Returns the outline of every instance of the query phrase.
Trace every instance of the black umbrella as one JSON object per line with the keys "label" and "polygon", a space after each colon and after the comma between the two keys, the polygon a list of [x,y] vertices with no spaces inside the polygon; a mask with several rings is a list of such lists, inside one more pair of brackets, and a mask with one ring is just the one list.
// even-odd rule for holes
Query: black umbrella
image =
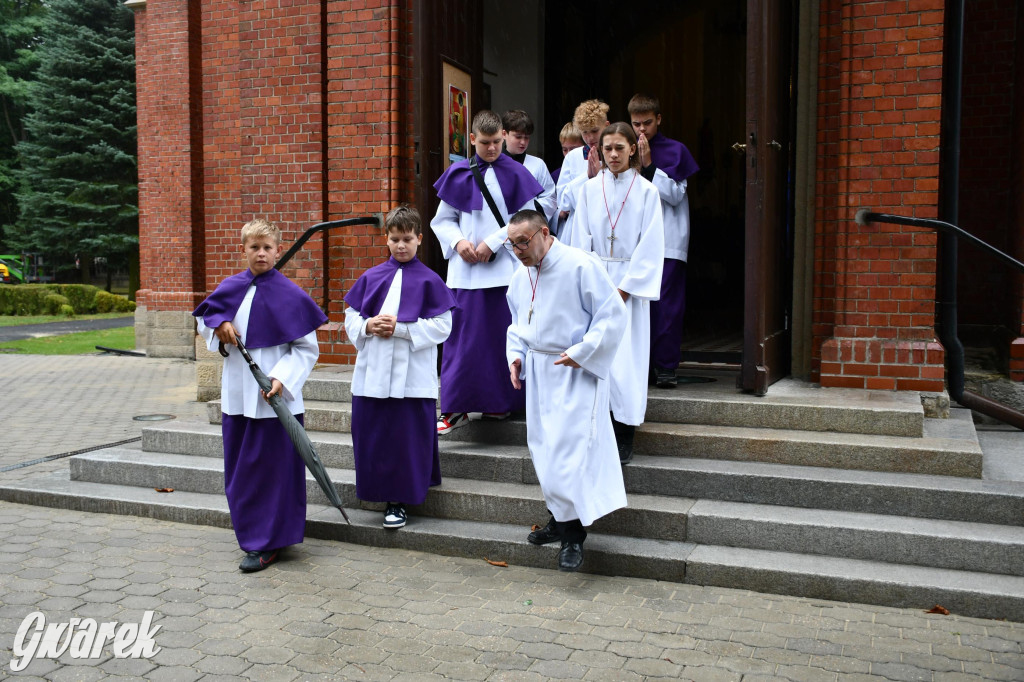
{"label": "black umbrella", "polygon": [[[268,401],[282,423],[297,451],[333,506],[339,509],[346,521],[350,524],[349,518],[343,507],[338,493],[304,428],[290,412],[280,394],[274,394]],[[237,346],[258,384],[265,394],[272,390],[272,382],[253,359],[240,339],[237,339]],[[228,352],[222,342],[219,348],[221,355],[227,358]]]}

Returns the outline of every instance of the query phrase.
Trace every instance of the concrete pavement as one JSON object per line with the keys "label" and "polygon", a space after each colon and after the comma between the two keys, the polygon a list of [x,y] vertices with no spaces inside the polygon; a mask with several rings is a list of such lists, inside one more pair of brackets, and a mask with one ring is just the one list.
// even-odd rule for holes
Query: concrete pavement
{"label": "concrete pavement", "polygon": [[[0,674],[40,679],[259,680],[355,679],[592,680],[673,679],[714,680],[1024,680],[1024,624],[655,581],[570,574],[541,569],[493,566],[483,561],[314,540],[288,550],[283,561],[259,574],[238,573],[240,553],[230,530],[144,519],[0,503]],[[189,361],[110,356],[0,356],[4,390],[0,396],[0,475],[9,481],[47,471],[67,470],[68,459],[18,464],[137,437],[147,422],[133,420],[142,415],[172,414],[181,419],[201,418],[206,412],[195,400],[194,365]],[[11,672],[17,631],[30,613],[41,612],[49,624],[70,623],[73,618],[91,618],[99,622],[138,623],[152,610],[157,653],[149,658],[114,658],[109,642],[95,659],[33,659],[22,673]],[[1014,433],[999,432],[999,442],[1013,450]]]}

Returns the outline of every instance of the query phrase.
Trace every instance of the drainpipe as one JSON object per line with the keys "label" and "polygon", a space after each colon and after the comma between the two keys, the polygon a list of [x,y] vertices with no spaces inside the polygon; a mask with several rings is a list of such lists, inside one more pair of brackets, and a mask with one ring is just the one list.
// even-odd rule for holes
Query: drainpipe
{"label": "drainpipe", "polygon": [[[947,0],[945,12],[943,71],[943,92],[941,117],[939,220],[958,225],[959,182],[963,56],[963,34],[964,0]],[[939,337],[945,349],[947,385],[951,397],[960,403],[964,388],[964,349],[958,337],[957,298],[958,256],[958,238],[953,234],[941,231],[938,236],[939,253],[938,296]]]}
{"label": "drainpipe", "polygon": [[[955,225],[959,224],[958,209],[962,95],[964,0],[947,0],[945,11],[945,41],[943,63],[943,93],[941,127],[939,217],[943,221]],[[1024,430],[1024,413],[973,392],[965,391],[964,372],[964,349],[958,337],[957,302],[958,238],[952,232],[940,231],[939,236],[939,251],[940,255],[938,289],[939,337],[945,349],[947,388],[951,398],[961,405]]]}

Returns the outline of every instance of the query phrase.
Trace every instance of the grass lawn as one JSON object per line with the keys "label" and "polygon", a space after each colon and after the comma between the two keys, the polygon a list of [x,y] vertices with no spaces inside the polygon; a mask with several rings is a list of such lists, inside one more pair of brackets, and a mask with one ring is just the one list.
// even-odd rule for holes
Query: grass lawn
{"label": "grass lawn", "polygon": [[0,315],[0,327],[9,326],[17,326],[76,320],[107,319],[111,318],[130,317],[135,313],[104,313],[100,314],[78,315],[73,317],[53,316],[47,315],[25,316],[20,316]]}
{"label": "grass lawn", "polygon": [[129,327],[82,332],[14,341],[0,342],[0,354],[72,355],[97,353],[95,346],[99,345],[111,348],[130,350],[135,349],[135,328]]}

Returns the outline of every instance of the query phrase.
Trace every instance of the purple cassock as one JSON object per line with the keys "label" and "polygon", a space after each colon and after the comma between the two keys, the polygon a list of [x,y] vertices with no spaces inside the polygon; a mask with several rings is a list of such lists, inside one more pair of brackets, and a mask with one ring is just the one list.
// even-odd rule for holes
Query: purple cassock
{"label": "purple cassock", "polygon": [[[352,395],[352,432],[356,477],[356,495],[361,500],[375,502],[395,502],[411,505],[423,504],[430,487],[441,484],[441,475],[436,424],[436,401],[432,398],[377,398]],[[416,258],[404,264],[392,259],[367,271],[353,286],[345,298],[346,303],[365,319],[378,315],[396,273],[400,268],[403,272],[397,321],[407,323],[435,317],[455,307],[455,298],[440,277]]]}
{"label": "purple cassock", "polygon": [[[441,390],[440,401],[441,412],[473,412],[500,413],[525,410],[524,392],[512,389],[505,351],[505,336],[512,319],[505,297],[507,286],[480,289],[454,289],[457,307],[453,312],[452,333],[443,346],[440,381]],[[513,212],[542,193],[543,188],[525,167],[506,154],[501,154],[490,166],[497,177],[506,208]],[[434,185],[440,199],[462,212],[485,210],[483,198],[466,160],[451,165]],[[482,173],[488,165],[477,158]]]}
{"label": "purple cassock", "polygon": [[[278,418],[253,419],[242,415],[223,414],[222,433],[224,448],[225,490],[237,540],[243,551],[268,551],[303,542],[306,508],[305,466]],[[271,270],[258,276],[247,270],[225,279],[212,294],[192,312],[209,327],[215,328],[225,321],[233,320],[250,284],[256,285],[248,322],[245,341],[248,349],[265,348],[289,343],[306,335],[327,321],[327,317],[306,293],[277,270]],[[295,415],[301,424],[303,415]]]}
{"label": "purple cassock", "polygon": [[[678,367],[686,301],[686,263],[675,259],[664,259],[660,300],[651,303],[651,359],[656,368],[673,369]],[[652,165],[661,169],[677,183],[687,179],[700,169],[688,149],[682,143],[658,133],[648,140],[651,150]]]}
{"label": "purple cassock", "polygon": [[506,334],[512,320],[506,297],[507,287],[494,287],[483,289],[454,289],[457,307],[453,312],[452,333],[443,346],[440,380],[440,412],[471,412],[500,413],[525,410],[525,392],[512,388],[505,350]]}

